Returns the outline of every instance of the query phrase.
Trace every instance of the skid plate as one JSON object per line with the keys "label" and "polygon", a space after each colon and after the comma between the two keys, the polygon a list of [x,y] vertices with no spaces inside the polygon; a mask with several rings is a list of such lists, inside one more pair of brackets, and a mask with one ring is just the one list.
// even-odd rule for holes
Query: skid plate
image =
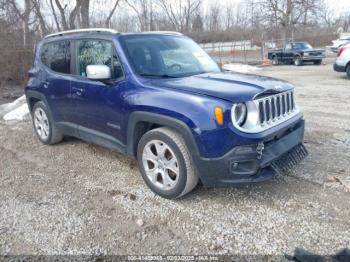
{"label": "skid plate", "polygon": [[303,144],[299,144],[299,145],[295,147],[271,163],[271,167],[276,171],[278,175],[283,175],[287,173],[297,165],[304,159],[308,156],[308,152]]}

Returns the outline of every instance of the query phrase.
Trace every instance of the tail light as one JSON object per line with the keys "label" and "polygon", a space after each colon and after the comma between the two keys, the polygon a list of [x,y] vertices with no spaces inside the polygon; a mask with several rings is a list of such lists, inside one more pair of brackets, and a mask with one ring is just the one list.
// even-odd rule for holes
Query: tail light
{"label": "tail light", "polygon": [[345,49],[343,46],[342,48],[340,48],[337,54],[337,57],[341,56],[341,55]]}

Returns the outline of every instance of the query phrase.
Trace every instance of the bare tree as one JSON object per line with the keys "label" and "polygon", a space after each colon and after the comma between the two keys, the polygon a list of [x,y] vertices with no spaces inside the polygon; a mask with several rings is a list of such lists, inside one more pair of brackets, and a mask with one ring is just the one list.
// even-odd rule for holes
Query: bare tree
{"label": "bare tree", "polygon": [[73,9],[70,13],[69,18],[69,29],[73,29],[77,28],[76,23],[76,19],[79,14],[79,10],[81,7],[83,1],[90,1],[88,0],[76,0],[76,4]]}
{"label": "bare tree", "polygon": [[23,36],[23,46],[26,47],[28,46],[28,42],[29,26],[30,15],[32,11],[32,4],[31,0],[25,0],[24,3],[24,9],[22,12],[18,6],[17,2],[15,0],[11,0],[9,1],[12,6],[13,10],[18,16],[21,20],[22,24]]}
{"label": "bare tree", "polygon": [[208,15],[208,27],[209,31],[214,32],[220,31],[220,24],[221,10],[222,8],[219,2],[215,2],[217,3],[210,5]]}
{"label": "bare tree", "polygon": [[54,20],[56,27],[57,30],[60,31],[61,31],[61,27],[59,22],[58,19],[55,8],[54,7],[53,0],[49,0],[49,3],[51,10]]}
{"label": "bare tree", "polygon": [[39,29],[41,37],[42,37],[48,33],[46,22],[43,16],[41,8],[41,2],[38,0],[31,0],[32,4],[34,8],[35,15],[37,16],[39,23]]}
{"label": "bare tree", "polygon": [[[61,0],[55,0],[55,4],[58,9],[60,16],[61,26],[60,26],[63,30],[76,29],[78,24],[77,20],[80,15],[81,19],[81,26],[84,27],[88,27],[89,25],[89,12],[90,0],[76,0],[73,8],[69,13],[68,8],[68,4],[66,4],[62,5]],[[51,6],[52,12],[54,16],[55,21],[58,21],[57,15],[55,10],[55,6],[53,4],[51,0]]]}
{"label": "bare tree", "polygon": [[200,13],[198,12],[195,16],[194,20],[193,18],[192,27],[192,31],[197,32],[203,32],[204,28],[204,24],[203,19]]}
{"label": "bare tree", "polygon": [[[61,5],[60,0],[55,0],[56,5],[59,10],[59,11],[61,18],[61,22],[63,30],[68,30],[69,28],[66,17],[66,13],[65,11],[67,7],[67,4],[66,4],[63,6]],[[53,12],[55,12],[54,9],[53,7]]]}
{"label": "bare tree", "polygon": [[160,7],[164,12],[166,16],[171,24],[174,30],[182,32],[189,32],[190,30],[192,15],[198,12],[201,4],[201,0],[172,0],[171,2],[166,0],[157,0]]}
{"label": "bare tree", "polygon": [[84,28],[88,28],[90,24],[89,14],[90,6],[90,1],[88,0],[82,0],[80,4],[80,9],[81,23],[81,27]]}
{"label": "bare tree", "polygon": [[259,3],[263,6],[263,10],[267,13],[266,19],[272,21],[276,26],[281,26],[282,32],[282,38],[287,39],[288,34],[290,34],[296,24],[300,23],[302,18],[304,23],[307,23],[307,18],[310,13],[314,13],[319,11],[318,8],[322,0],[264,0]]}
{"label": "bare tree", "polygon": [[152,30],[153,28],[153,5],[152,0],[126,0],[127,5],[134,11],[137,17],[139,22],[139,26],[141,31],[145,31]]}
{"label": "bare tree", "polygon": [[340,23],[343,28],[346,32],[350,30],[350,12],[346,13],[345,13],[340,20],[342,21]]}
{"label": "bare tree", "polygon": [[108,27],[110,27],[110,22],[113,16],[120,1],[121,0],[116,0],[114,5],[109,14],[105,22],[105,26]]}

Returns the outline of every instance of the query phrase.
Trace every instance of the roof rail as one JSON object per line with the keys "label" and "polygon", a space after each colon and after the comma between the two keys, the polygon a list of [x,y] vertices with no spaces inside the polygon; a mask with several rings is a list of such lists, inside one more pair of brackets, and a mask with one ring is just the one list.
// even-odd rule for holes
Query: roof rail
{"label": "roof rail", "polygon": [[104,28],[87,28],[85,29],[80,29],[64,31],[59,32],[51,34],[48,35],[44,37],[45,39],[48,38],[57,36],[61,36],[71,34],[87,32],[104,32],[114,34],[118,33],[119,32],[112,29]]}
{"label": "roof rail", "polygon": [[144,31],[146,32],[142,32],[140,33],[151,34],[164,34],[179,35],[183,35],[182,33],[174,31]]}

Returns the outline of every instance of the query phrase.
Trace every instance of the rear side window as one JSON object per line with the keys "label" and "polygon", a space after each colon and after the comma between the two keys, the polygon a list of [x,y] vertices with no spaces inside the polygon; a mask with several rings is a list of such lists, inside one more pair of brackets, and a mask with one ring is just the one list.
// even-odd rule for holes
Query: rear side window
{"label": "rear side window", "polygon": [[42,47],[41,56],[41,60],[43,64],[44,64],[52,70],[56,72],[61,73],[70,74],[71,70],[71,56],[70,41],[57,41],[59,42],[55,42],[46,44]]}

